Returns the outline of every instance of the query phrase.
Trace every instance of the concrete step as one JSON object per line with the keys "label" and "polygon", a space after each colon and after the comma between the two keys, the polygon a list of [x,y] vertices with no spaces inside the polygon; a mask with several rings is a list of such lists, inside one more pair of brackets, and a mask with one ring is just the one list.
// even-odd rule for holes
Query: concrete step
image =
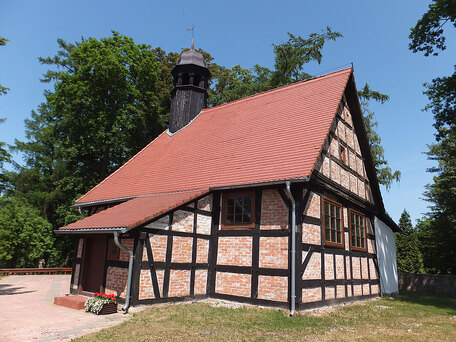
{"label": "concrete step", "polygon": [[84,309],[84,305],[88,297],[77,295],[69,295],[71,296],[55,297],[54,300],[54,304],[57,305],[62,306],[73,309],[80,310]]}

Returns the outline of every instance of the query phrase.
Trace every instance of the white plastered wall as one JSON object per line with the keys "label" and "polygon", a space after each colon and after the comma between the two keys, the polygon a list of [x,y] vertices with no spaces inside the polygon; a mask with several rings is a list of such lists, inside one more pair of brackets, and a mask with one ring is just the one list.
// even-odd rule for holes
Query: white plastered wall
{"label": "white plastered wall", "polygon": [[381,294],[394,294],[398,293],[398,278],[396,256],[395,236],[391,228],[389,228],[386,224],[376,217],[374,221],[375,231],[375,235],[377,255],[380,275]]}

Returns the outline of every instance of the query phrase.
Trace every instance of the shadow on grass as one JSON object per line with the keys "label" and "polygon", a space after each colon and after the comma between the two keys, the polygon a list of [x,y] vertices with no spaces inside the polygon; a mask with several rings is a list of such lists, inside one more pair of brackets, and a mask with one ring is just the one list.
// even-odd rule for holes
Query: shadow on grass
{"label": "shadow on grass", "polygon": [[449,310],[451,315],[456,315],[456,297],[454,296],[425,292],[421,292],[401,291],[398,297],[395,299],[402,302],[412,303],[420,305],[428,306],[432,306],[439,309]]}

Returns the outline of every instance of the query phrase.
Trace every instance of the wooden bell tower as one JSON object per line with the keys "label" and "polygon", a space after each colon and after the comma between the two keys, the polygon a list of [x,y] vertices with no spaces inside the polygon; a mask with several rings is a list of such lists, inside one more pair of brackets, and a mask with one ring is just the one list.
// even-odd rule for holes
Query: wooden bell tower
{"label": "wooden bell tower", "polygon": [[194,49],[194,42],[189,50],[183,52],[179,58],[176,65],[171,72],[173,79],[173,89],[171,93],[171,106],[169,124],[169,130],[172,134],[185,126],[199,114],[201,110],[207,106],[207,95],[208,81],[211,77],[211,74],[204,59],[202,54]]}

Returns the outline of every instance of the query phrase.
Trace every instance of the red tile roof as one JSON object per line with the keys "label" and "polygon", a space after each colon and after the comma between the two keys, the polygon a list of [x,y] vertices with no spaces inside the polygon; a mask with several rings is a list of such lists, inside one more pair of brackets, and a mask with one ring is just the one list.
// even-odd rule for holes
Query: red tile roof
{"label": "red tile roof", "polygon": [[184,194],[194,193],[187,200],[197,197],[211,188],[305,178],[310,176],[334,118],[352,72],[349,68],[306,81],[279,88],[225,104],[203,110],[189,125],[171,135],[165,131],[114,173],[76,201],[77,206],[94,202],[141,196],[62,228],[71,229],[127,227],[137,226],[183,203]]}
{"label": "red tile roof", "polygon": [[194,189],[265,182],[306,177],[310,175],[336,113],[350,75],[353,70],[349,68],[310,80],[286,86],[212,108],[205,109],[187,126],[171,136],[164,132],[115,172],[75,202],[76,204],[142,195]]}
{"label": "red tile roof", "polygon": [[137,197],[95,214],[61,228],[60,230],[96,229],[108,229],[121,228],[130,229],[145,223],[159,216],[176,207],[186,203],[210,191],[206,188],[197,190],[169,193],[142,196]]}

